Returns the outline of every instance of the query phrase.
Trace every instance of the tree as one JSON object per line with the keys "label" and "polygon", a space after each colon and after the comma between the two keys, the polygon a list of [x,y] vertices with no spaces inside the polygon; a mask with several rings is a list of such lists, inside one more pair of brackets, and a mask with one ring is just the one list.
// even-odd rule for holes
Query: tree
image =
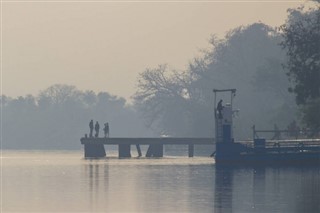
{"label": "tree", "polygon": [[55,84],[40,92],[39,97],[39,104],[54,105],[59,105],[64,104],[71,100],[76,101],[80,96],[80,91],[77,90],[75,86],[66,85],[60,84]]}
{"label": "tree", "polygon": [[[286,126],[288,121],[292,120],[295,115],[295,109],[286,110],[282,110],[284,105],[290,106],[294,97],[286,92],[289,83],[284,70],[281,65],[286,59],[285,53],[278,44],[281,42],[281,38],[275,29],[261,23],[256,23],[251,25],[239,27],[229,31],[224,38],[218,39],[213,36],[211,43],[212,46],[204,58],[203,64],[206,64],[205,68],[192,70],[196,80],[192,83],[197,85],[198,90],[202,92],[202,97],[208,100],[212,99],[212,88],[237,88],[237,96],[234,103],[236,108],[240,108],[240,112],[235,122],[235,136],[242,138],[246,138],[250,137],[250,127],[255,124],[260,128],[271,128],[275,122],[280,126]],[[282,119],[278,119],[279,110],[283,111]],[[213,107],[211,102],[211,110],[205,113],[209,114]]]}
{"label": "tree", "polygon": [[312,8],[306,11],[304,8],[299,8],[295,10],[291,10],[290,13],[289,18],[285,24],[279,27],[283,34],[283,39],[282,46],[287,52],[288,60],[286,64],[289,78],[294,86],[289,88],[289,91],[295,94],[296,98],[296,103],[302,107],[303,119],[307,126],[314,128],[320,128],[320,123],[313,117],[319,117],[320,111],[320,105],[318,100],[320,97],[320,24],[320,8],[319,4],[316,8]]}
{"label": "tree", "polygon": [[283,32],[284,41],[282,43],[283,48],[287,49],[288,61],[286,65],[289,71],[288,74],[290,78],[294,83],[294,87],[289,89],[296,94],[296,98],[297,104],[305,104],[310,99],[316,98],[320,96],[320,86],[319,82],[320,78],[320,8],[303,13],[302,8],[297,10],[292,10],[288,22],[280,27]]}
{"label": "tree", "polygon": [[[138,89],[134,96],[135,106],[136,104],[138,108],[143,114],[147,125],[155,130],[160,134],[178,135],[185,134],[187,129],[186,126],[188,122],[183,115],[187,114],[188,101],[187,84],[185,75],[169,69],[167,65],[160,65],[154,69],[147,69],[142,73],[140,75],[138,81]],[[181,120],[185,124],[183,126]]]}

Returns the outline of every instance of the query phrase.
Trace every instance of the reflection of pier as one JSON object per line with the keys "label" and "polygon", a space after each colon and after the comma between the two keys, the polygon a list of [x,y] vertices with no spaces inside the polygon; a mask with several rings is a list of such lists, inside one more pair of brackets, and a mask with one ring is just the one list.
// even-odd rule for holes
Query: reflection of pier
{"label": "reflection of pier", "polygon": [[215,204],[214,212],[218,212],[218,213],[222,212],[227,213],[232,213],[233,195],[233,183],[234,169],[229,167],[221,167],[217,166],[216,168],[215,175],[215,198],[214,202]]}
{"label": "reflection of pier", "polygon": [[221,212],[225,213],[240,212],[275,212],[268,203],[270,200],[266,194],[266,167],[261,166],[257,167],[252,167],[222,166],[216,165],[215,178],[215,189],[214,212],[220,213]]}
{"label": "reflection of pier", "polygon": [[163,149],[164,145],[188,145],[188,156],[193,158],[194,154],[194,145],[214,145],[214,138],[168,138],[170,137],[164,138],[90,138],[86,137],[81,139],[81,144],[83,144],[85,148],[85,157],[105,157],[106,155],[104,145],[118,145],[118,149],[119,157],[131,157],[131,145],[136,145],[139,156],[142,156],[140,145],[147,145],[149,146],[145,157],[163,157]]}

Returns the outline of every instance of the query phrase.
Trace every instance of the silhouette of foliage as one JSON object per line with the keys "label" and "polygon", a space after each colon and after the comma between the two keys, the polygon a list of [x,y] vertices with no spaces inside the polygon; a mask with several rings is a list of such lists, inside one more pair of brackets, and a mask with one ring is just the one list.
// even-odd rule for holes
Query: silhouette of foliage
{"label": "silhouette of foliage", "polygon": [[296,94],[296,100],[297,104],[305,104],[310,99],[316,98],[320,96],[320,83],[319,85],[320,77],[320,9],[312,10],[305,13],[300,9],[291,11],[291,15],[287,23],[281,26],[283,33],[284,41],[282,42],[282,46],[287,49],[288,61],[286,65],[288,68],[288,74],[290,78],[294,83],[294,87],[289,89]]}
{"label": "silhouette of foliage", "polygon": [[[250,129],[253,124],[259,124],[262,128],[273,125],[277,117],[278,112],[285,103],[290,103],[292,97],[285,93],[289,83],[281,64],[285,59],[284,53],[279,45],[281,37],[272,27],[259,23],[243,26],[230,30],[224,38],[220,39],[213,35],[210,42],[211,46],[202,57],[196,58],[190,63],[187,70],[181,71],[170,70],[168,66],[162,65],[154,69],[147,69],[139,76],[138,89],[134,97],[140,111],[144,116],[148,124],[155,124],[158,131],[166,134],[180,136],[214,136],[213,100],[212,88],[237,88],[239,95],[235,107],[242,109],[238,121],[237,136],[247,138],[250,133]],[[285,125],[295,111],[286,109],[284,113],[286,119],[282,119],[281,124]],[[268,77],[269,81],[264,80]]]}
{"label": "silhouette of foliage", "polygon": [[100,125],[108,121],[111,126],[111,137],[122,136],[122,137],[137,136],[150,136],[151,132],[144,127],[133,106],[126,103],[125,99],[114,96],[106,92],[101,92],[97,94],[92,91],[79,91],[75,86],[57,84],[51,86],[40,92],[38,96],[28,95],[24,97],[11,98],[6,96],[1,96],[1,105],[3,112],[2,122],[3,122],[2,136],[3,140],[2,147],[8,149],[81,149],[80,138],[89,133],[89,129],[88,125],[90,120],[99,121]]}
{"label": "silhouette of foliage", "polygon": [[313,118],[319,117],[320,111],[320,106],[319,101],[320,95],[320,63],[320,7],[318,3],[318,7],[310,9],[306,11],[303,7],[295,10],[291,10],[289,18],[285,24],[280,28],[283,33],[284,41],[280,44],[287,50],[288,60],[286,64],[288,71],[288,75],[293,84],[293,86],[289,88],[289,91],[295,94],[297,104],[302,106],[303,119],[307,126],[314,128],[319,128],[320,126],[319,120]]}
{"label": "silhouette of foliage", "polygon": [[148,126],[154,129],[159,133],[164,134],[179,134],[187,129],[185,125],[181,125],[181,119],[185,119],[184,115],[187,111],[188,99],[186,96],[186,86],[188,85],[187,81],[184,77],[184,75],[174,70],[170,70],[166,65],[161,65],[154,69],[147,69],[142,73],[140,75],[138,82],[138,90],[134,97],[136,106],[143,112],[145,117],[147,126]]}

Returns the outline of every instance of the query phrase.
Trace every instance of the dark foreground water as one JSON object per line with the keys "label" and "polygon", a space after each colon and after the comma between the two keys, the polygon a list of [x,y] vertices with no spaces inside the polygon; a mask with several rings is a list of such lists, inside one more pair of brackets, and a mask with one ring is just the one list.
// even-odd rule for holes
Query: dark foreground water
{"label": "dark foreground water", "polygon": [[212,158],[167,157],[163,159],[124,159],[110,158],[102,160],[83,160],[83,152],[23,151],[2,151],[1,164],[1,212],[156,212],[278,212],[320,212],[320,165],[316,167],[263,167],[217,168]]}

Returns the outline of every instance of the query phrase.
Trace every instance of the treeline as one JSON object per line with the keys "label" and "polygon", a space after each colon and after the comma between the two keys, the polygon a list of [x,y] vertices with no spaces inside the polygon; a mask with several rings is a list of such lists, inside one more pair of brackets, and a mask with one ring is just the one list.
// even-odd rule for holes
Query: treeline
{"label": "treeline", "polygon": [[92,91],[81,91],[73,86],[56,84],[40,92],[38,96],[28,95],[24,97],[12,98],[4,96],[1,97],[2,115],[2,148],[7,149],[81,149],[80,138],[89,133],[89,121],[92,119],[99,122],[102,129],[104,123],[109,122],[110,126],[110,135],[113,137],[127,137],[150,136],[151,132],[144,126],[141,120],[137,115],[136,111],[133,106],[127,104],[125,99],[113,96],[106,92],[101,92],[97,94]]}

